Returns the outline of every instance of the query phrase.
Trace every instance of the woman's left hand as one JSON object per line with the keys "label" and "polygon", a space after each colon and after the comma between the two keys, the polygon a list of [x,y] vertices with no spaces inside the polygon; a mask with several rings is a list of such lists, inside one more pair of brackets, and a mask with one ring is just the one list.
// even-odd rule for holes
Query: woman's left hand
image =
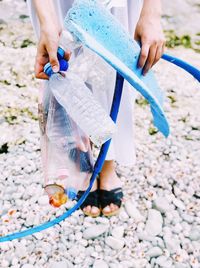
{"label": "woman's left hand", "polygon": [[140,57],[138,62],[138,66],[139,68],[143,68],[143,75],[145,75],[149,70],[161,57],[164,51],[165,44],[165,40],[160,20],[160,17],[156,18],[152,16],[153,17],[146,16],[142,16],[139,20],[137,25],[136,27],[135,36],[135,40],[136,40],[140,41],[141,45],[141,52]]}

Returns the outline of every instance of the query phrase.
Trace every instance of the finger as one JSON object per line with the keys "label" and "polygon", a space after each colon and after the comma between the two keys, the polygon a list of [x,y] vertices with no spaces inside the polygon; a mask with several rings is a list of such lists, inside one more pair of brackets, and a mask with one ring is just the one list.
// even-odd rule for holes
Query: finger
{"label": "finger", "polygon": [[49,61],[51,65],[53,72],[58,72],[60,68],[59,63],[57,56],[57,49],[51,49],[49,50],[48,51],[49,57]]}
{"label": "finger", "polygon": [[145,65],[143,71],[143,75],[147,75],[146,74],[152,66],[155,59],[155,57],[157,49],[157,45],[152,45],[149,50],[149,54],[145,63]]}
{"label": "finger", "polygon": [[42,79],[48,80],[50,78],[43,72],[40,73],[35,75],[37,77],[35,78]]}
{"label": "finger", "polygon": [[157,49],[154,61],[152,66],[156,64],[160,59],[162,57],[163,51],[163,45],[162,44],[158,46]]}
{"label": "finger", "polygon": [[42,64],[36,60],[35,67],[35,77],[39,79],[48,79],[48,77],[44,72],[44,65],[46,64]]}
{"label": "finger", "polygon": [[138,66],[139,68],[143,68],[147,59],[149,53],[150,45],[146,43],[147,44],[143,44],[141,49],[140,58],[139,56]]}
{"label": "finger", "polygon": [[65,51],[64,58],[65,60],[69,61],[70,58],[72,53],[71,51]]}

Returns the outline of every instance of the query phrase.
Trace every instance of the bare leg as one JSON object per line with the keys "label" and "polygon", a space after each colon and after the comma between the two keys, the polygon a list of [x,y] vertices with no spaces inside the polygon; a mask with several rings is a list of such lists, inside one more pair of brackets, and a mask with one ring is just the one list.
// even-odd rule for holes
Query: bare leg
{"label": "bare leg", "polygon": [[[89,204],[89,206],[86,206],[83,210],[83,212],[90,214],[91,214],[91,216],[95,217],[95,215],[99,214],[100,210],[98,207],[92,206],[92,208]],[[93,188],[92,186],[91,192],[96,190],[97,188],[97,179],[94,183]]]}
{"label": "bare leg", "polygon": [[[122,186],[122,184],[119,178],[116,173],[115,168],[115,163],[112,159],[111,161],[105,161],[103,168],[100,174],[100,189],[104,190],[108,190],[108,191]],[[107,213],[114,212],[114,211],[119,209],[118,206],[115,205],[111,203],[110,205],[105,207],[103,210],[103,212]]]}

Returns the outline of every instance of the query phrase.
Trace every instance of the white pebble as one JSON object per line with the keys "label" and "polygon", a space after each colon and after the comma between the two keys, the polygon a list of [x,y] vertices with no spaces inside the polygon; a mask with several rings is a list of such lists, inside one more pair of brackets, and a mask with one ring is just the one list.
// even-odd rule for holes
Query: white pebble
{"label": "white pebble", "polygon": [[114,228],[111,232],[112,236],[116,238],[120,238],[119,239],[123,237],[124,233],[124,227],[122,226],[118,226]]}
{"label": "white pebble", "polygon": [[93,265],[93,268],[108,268],[109,267],[107,263],[105,261],[101,260],[96,260]]}
{"label": "white pebble", "polygon": [[174,198],[173,201],[174,205],[182,210],[185,210],[186,208],[184,203],[180,200],[176,198]]}
{"label": "white pebble", "polygon": [[125,207],[126,211],[130,217],[131,217],[137,221],[135,222],[143,221],[144,219],[144,218],[141,214],[139,210],[137,208],[133,203],[133,202],[129,200],[125,203]]}
{"label": "white pebble", "polygon": [[101,235],[107,231],[109,227],[109,225],[101,224],[97,225],[94,225],[90,227],[85,230],[84,229],[83,236],[86,239],[93,239]]}
{"label": "white pebble", "polygon": [[105,238],[105,243],[113,249],[118,250],[122,249],[124,246],[124,240],[115,238],[116,237],[109,236]]}
{"label": "white pebble", "polygon": [[21,267],[24,268],[33,268],[36,267],[31,264],[25,264]]}
{"label": "white pebble", "polygon": [[43,206],[48,205],[49,205],[49,199],[47,195],[43,195],[39,197],[38,200],[38,204]]}
{"label": "white pebble", "polygon": [[153,247],[149,249],[146,253],[146,255],[152,258],[153,257],[157,257],[161,255],[162,255],[163,252],[162,251],[159,247]]}
{"label": "white pebble", "polygon": [[166,198],[164,197],[159,197],[154,200],[154,204],[155,208],[161,212],[161,213],[165,213],[171,209],[170,204]]}
{"label": "white pebble", "polygon": [[150,209],[148,212],[148,218],[146,223],[145,230],[149,235],[155,236],[162,232],[162,228],[163,220],[162,216],[160,212],[154,209]]}

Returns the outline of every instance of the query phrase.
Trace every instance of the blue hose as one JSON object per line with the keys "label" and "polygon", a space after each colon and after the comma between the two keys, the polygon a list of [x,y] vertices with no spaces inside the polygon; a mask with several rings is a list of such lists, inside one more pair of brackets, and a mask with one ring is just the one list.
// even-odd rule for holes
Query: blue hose
{"label": "blue hose", "polygon": [[162,60],[163,59],[183,69],[189,73],[200,82],[200,70],[188,63],[180,59],[173,56],[167,54],[163,54],[162,56]]}
{"label": "blue hose", "polygon": [[[103,145],[101,149],[95,165],[93,173],[90,180],[90,184],[88,188],[78,201],[72,208],[67,211],[62,215],[58,217],[53,220],[32,228],[19,232],[14,233],[0,238],[0,242],[4,242],[9,241],[27,236],[42,231],[55,225],[66,219],[68,217],[81,206],[84,201],[87,197],[90,191],[97,176],[101,170],[107,154],[111,140],[109,140]],[[122,92],[123,87],[124,79],[118,72],[117,74],[116,83],[115,87],[115,91],[110,115],[114,122],[116,122],[120,104]],[[189,73],[200,82],[200,70],[196,68],[188,63],[182,60],[167,54],[163,54],[162,59],[167,61],[178,66],[183,69]]]}
{"label": "blue hose", "polygon": [[[90,191],[97,176],[100,172],[103,166],[108,150],[110,145],[111,139],[102,145],[100,152],[95,165],[93,173],[90,179],[90,183],[88,188],[74,206],[62,215],[58,217],[53,220],[29,229],[19,232],[14,233],[3,237],[0,237],[0,242],[4,242],[9,241],[27,236],[42,231],[55,225],[66,219],[68,217],[81,206],[84,201],[87,197]],[[121,75],[117,73],[114,95],[111,110],[110,115],[113,121],[116,122],[120,104],[122,94],[124,79]]]}

